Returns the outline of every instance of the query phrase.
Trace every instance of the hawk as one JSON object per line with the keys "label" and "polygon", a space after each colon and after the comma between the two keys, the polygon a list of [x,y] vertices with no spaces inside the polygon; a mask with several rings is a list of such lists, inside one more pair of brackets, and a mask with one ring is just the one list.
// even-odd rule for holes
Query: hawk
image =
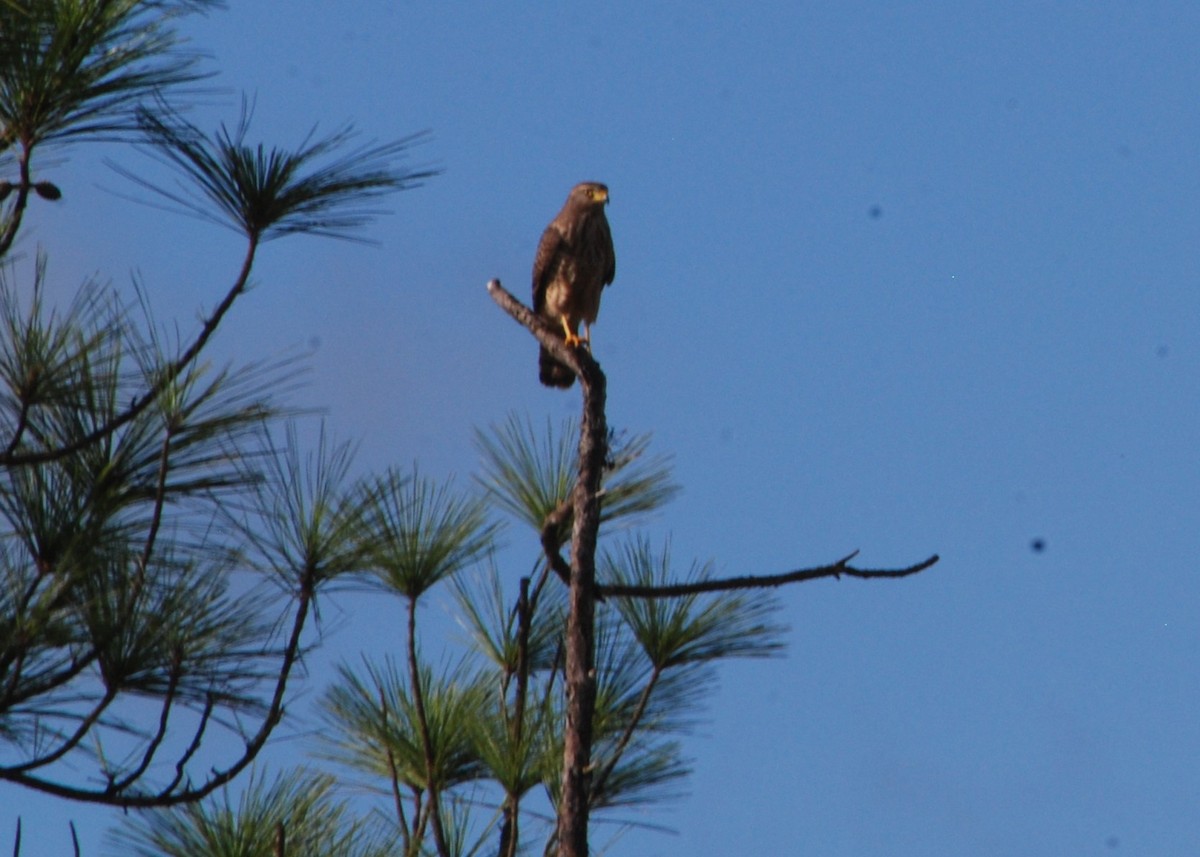
{"label": "hawk", "polygon": [[[608,189],[603,183],[583,182],[572,188],[562,209],[546,228],[539,243],[532,272],[534,313],[562,330],[567,346],[590,345],[590,325],[596,321],[603,287],[613,281],[615,273],[615,256],[610,229],[604,210],[608,200]],[[546,386],[564,388],[572,386],[576,377],[570,368],[556,359],[543,346],[539,354],[539,380]],[[577,334],[581,322],[585,328],[583,338]]]}

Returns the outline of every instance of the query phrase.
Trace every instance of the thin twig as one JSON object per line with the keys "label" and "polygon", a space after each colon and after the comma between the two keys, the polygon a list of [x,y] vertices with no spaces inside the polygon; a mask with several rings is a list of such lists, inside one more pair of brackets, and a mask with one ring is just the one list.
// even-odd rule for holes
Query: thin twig
{"label": "thin twig", "polygon": [[416,632],[415,623],[416,599],[410,599],[408,605],[408,631],[407,636],[408,660],[414,705],[417,715],[426,773],[430,814],[435,845],[440,857],[449,857],[450,854],[441,817],[440,794],[441,786],[433,742],[424,697],[416,648]]}
{"label": "thin twig", "polygon": [[380,695],[382,738],[386,748],[386,754],[391,784],[392,795],[397,815],[397,823],[402,835],[404,853],[408,854],[410,849],[411,833],[403,806],[403,798],[400,786],[400,776],[393,749],[390,742],[388,722],[389,714],[389,708],[385,691],[381,686]]}
{"label": "thin twig", "polygon": [[116,697],[117,689],[109,687],[96,705],[81,721],[75,732],[54,751],[24,763],[5,768],[2,772],[6,778],[13,774],[21,775],[30,770],[34,770],[57,761],[77,746],[98,721]]}
{"label": "thin twig", "polygon": [[189,746],[177,760],[175,776],[160,792],[161,795],[166,796],[173,792],[183,780],[186,774],[186,766],[199,749],[216,704],[216,695],[210,690],[206,695],[205,707],[201,715],[200,720]]}
{"label": "thin twig", "polygon": [[636,707],[621,737],[614,748],[609,759],[594,778],[592,784],[592,795],[602,794],[606,783],[632,739],[648,706],[650,698],[662,674],[661,668],[655,665],[639,698]]}
{"label": "thin twig", "polygon": [[147,771],[166,735],[169,721],[169,716],[175,701],[175,696],[181,674],[181,663],[177,657],[172,665],[168,686],[163,698],[158,730],[148,743],[140,764],[119,780],[114,779],[109,787],[118,792],[123,791],[140,778]]}
{"label": "thin twig", "polygon": [[17,195],[10,207],[10,212],[8,220],[0,237],[0,257],[4,256],[10,248],[21,225],[29,196],[29,192],[33,186],[30,173],[30,163],[34,143],[26,139],[22,144],[21,151],[18,157],[19,179],[16,187]]}

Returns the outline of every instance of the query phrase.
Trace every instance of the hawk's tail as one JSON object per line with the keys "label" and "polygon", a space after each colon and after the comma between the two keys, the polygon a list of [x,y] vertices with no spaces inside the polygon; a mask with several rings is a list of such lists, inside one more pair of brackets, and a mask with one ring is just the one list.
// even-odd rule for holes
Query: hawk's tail
{"label": "hawk's tail", "polygon": [[539,379],[543,385],[565,389],[571,387],[575,380],[575,374],[567,365],[557,360],[543,347],[539,352]]}

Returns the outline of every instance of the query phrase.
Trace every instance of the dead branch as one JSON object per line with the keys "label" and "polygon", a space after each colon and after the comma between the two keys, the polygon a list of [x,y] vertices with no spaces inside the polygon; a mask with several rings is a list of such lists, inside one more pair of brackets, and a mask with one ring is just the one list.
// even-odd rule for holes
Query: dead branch
{"label": "dead branch", "polygon": [[860,569],[848,564],[859,552],[855,552],[831,564],[772,575],[751,575],[658,586],[624,585],[598,585],[598,591],[605,596],[653,598],[675,597],[707,592],[768,588],[829,577],[839,579],[843,576],[865,579],[900,578],[921,572],[939,561],[939,556],[935,554],[917,564],[897,569]]}
{"label": "dead branch", "polygon": [[559,328],[551,325],[538,316],[504,288],[498,279],[491,279],[487,285],[488,293],[498,305],[516,321],[530,331],[538,341],[543,346],[558,360],[568,366],[582,382],[585,372],[591,372],[593,376],[600,372],[599,366],[592,357],[586,346],[568,347],[563,339]]}
{"label": "dead branch", "polygon": [[[503,288],[498,280],[490,280],[487,289],[495,302],[528,330],[556,358],[573,370],[580,382],[583,401],[579,448],[579,474],[571,498],[572,527],[569,572],[568,616],[565,634],[566,720],[561,788],[556,836],[559,857],[584,857],[588,854],[591,760],[596,685],[594,665],[595,574],[595,552],[600,520],[600,484],[607,455],[606,378],[586,347],[568,347],[559,334]],[[543,543],[549,564],[562,574],[556,536],[546,537],[550,525],[560,518],[557,509],[543,529]]]}

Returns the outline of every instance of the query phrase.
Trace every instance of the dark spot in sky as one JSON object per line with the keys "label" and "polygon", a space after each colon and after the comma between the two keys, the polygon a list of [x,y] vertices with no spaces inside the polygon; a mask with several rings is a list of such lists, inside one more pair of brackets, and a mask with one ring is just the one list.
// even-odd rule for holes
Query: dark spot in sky
{"label": "dark spot in sky", "polygon": [[1156,349],[1155,353],[1157,357],[1164,358],[1168,356],[1170,352],[1169,346],[1164,344],[1160,344]]}
{"label": "dark spot in sky", "polygon": [[1040,553],[1044,552],[1046,545],[1044,539],[1040,538],[1035,538],[1031,540],[1030,545],[1031,550],[1036,553]]}
{"label": "dark spot in sky", "polygon": [[1121,842],[1117,836],[1109,836],[1106,840],[1106,844],[1108,848],[1113,849],[1117,848]]}
{"label": "dark spot in sky", "polygon": [[868,211],[869,217],[876,220],[881,218],[883,213],[881,205],[875,204],[870,207]]}

